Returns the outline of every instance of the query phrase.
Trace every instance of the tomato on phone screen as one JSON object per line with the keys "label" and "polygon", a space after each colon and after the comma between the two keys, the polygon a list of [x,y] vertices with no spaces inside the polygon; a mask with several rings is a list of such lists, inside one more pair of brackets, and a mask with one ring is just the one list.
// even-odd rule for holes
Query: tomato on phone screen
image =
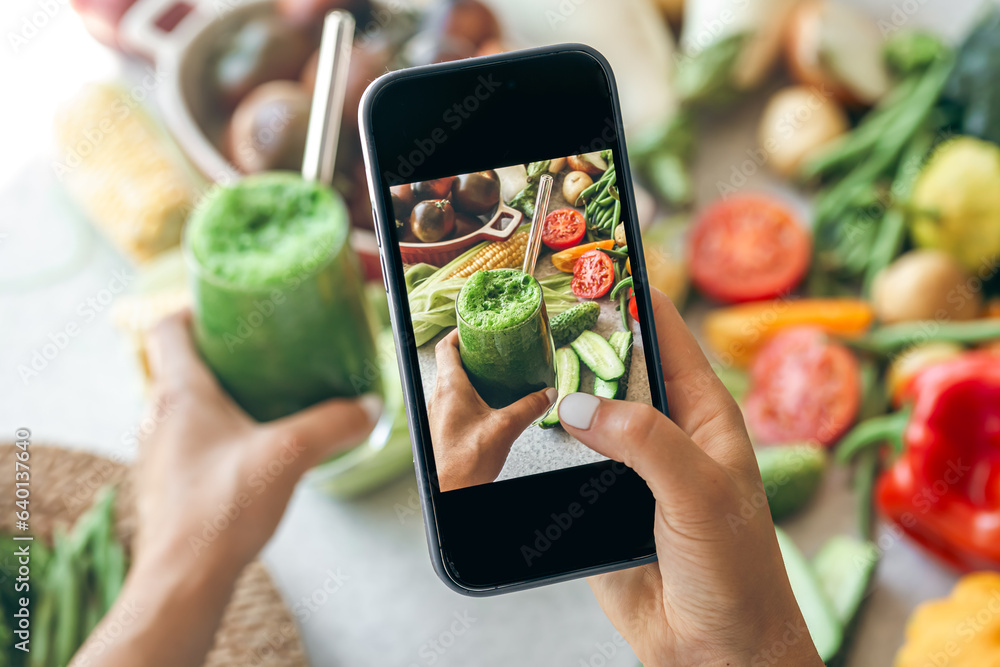
{"label": "tomato on phone screen", "polygon": [[596,299],[604,296],[609,292],[614,282],[614,264],[610,257],[600,250],[596,249],[584,253],[574,265],[571,289],[578,298]]}
{"label": "tomato on phone screen", "polygon": [[857,418],[861,397],[860,375],[856,359],[846,347],[833,341],[821,330],[813,327],[798,327],[779,333],[760,350],[751,368],[751,387],[744,403],[747,426],[762,443],[817,442],[827,445],[836,443]]}
{"label": "tomato on phone screen", "polygon": [[735,303],[776,297],[791,290],[802,280],[808,269],[811,252],[811,244],[809,234],[785,205],[771,198],[756,195],[736,197],[714,203],[701,214],[692,233],[689,252],[692,281],[706,295],[723,302]]}
{"label": "tomato on phone screen", "polygon": [[542,242],[551,249],[556,251],[566,249],[577,245],[583,238],[586,232],[585,220],[583,214],[574,209],[564,208],[550,212],[545,219],[542,232]]}

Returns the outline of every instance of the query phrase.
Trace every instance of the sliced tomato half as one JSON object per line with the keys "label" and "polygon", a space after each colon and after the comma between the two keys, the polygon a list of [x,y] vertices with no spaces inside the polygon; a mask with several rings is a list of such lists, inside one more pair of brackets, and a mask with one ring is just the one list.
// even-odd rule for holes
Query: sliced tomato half
{"label": "sliced tomato half", "polygon": [[701,214],[692,233],[689,249],[689,264],[693,283],[705,294],[722,302],[736,303],[776,297],[795,288],[808,271],[811,253],[811,240],[807,231],[788,207],[782,203],[762,195],[748,195],[715,202]]}
{"label": "sliced tomato half", "polygon": [[780,332],[761,348],[751,367],[751,386],[744,402],[745,415],[748,427],[757,439],[764,444],[803,442],[816,442],[826,445],[836,443],[856,419],[861,401],[861,385],[858,363],[850,351],[842,345],[831,341],[826,333],[815,327],[798,327]]}
{"label": "sliced tomato half", "polygon": [[578,245],[586,233],[585,217],[578,211],[571,208],[564,208],[552,211],[545,218],[542,233],[542,242],[548,247],[556,251],[566,249]]}
{"label": "sliced tomato half", "polygon": [[614,264],[610,257],[600,250],[595,249],[584,253],[576,262],[573,269],[573,277],[571,281],[571,288],[574,294],[580,298],[595,299],[605,296],[610,290],[614,281]]}

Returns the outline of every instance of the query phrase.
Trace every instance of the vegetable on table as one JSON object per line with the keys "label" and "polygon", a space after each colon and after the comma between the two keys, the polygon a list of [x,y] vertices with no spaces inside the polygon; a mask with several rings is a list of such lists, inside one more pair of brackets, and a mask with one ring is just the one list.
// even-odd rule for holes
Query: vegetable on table
{"label": "vegetable on table", "polygon": [[823,299],[775,300],[750,303],[714,310],[707,315],[703,323],[703,334],[708,345],[724,364],[742,367],[748,364],[762,344],[781,331],[798,326],[813,326],[827,333],[849,338],[859,336],[869,329],[874,317],[872,307],[864,300],[843,298],[845,299]]}
{"label": "vegetable on table", "polygon": [[582,191],[578,196],[577,201],[584,203],[584,214],[588,230],[596,232],[607,232],[612,238],[621,216],[621,206],[616,185],[616,169],[612,163],[596,181]]}
{"label": "vegetable on table", "polygon": [[910,206],[913,212],[910,227],[911,236],[918,247],[944,249],[971,272],[995,272],[1000,258],[1000,145],[970,137],[957,137],[938,146],[920,173],[914,186]]}
{"label": "vegetable on table", "polygon": [[880,355],[889,355],[914,345],[932,342],[949,342],[965,345],[970,345],[1000,339],[1000,319],[979,319],[962,322],[948,322],[926,321],[906,322],[878,327],[866,335],[845,340],[846,345]]}
{"label": "vegetable on table", "polygon": [[554,253],[551,257],[551,261],[557,270],[568,273],[573,273],[576,262],[583,255],[590,251],[601,248],[611,250],[614,245],[614,241],[610,239],[584,244]]}
{"label": "vegetable on table", "polygon": [[575,206],[579,198],[581,193],[593,184],[593,180],[590,175],[582,171],[574,171],[567,174],[563,180],[562,191],[564,200],[571,205]]}
{"label": "vegetable on table", "polygon": [[1000,597],[1000,574],[993,572],[976,572],[962,577],[955,586],[949,597],[923,603],[913,612],[907,623],[904,643],[895,656],[894,667],[926,667],[931,656],[949,667],[996,667],[1000,662],[1000,616],[997,612],[997,602]]}
{"label": "vegetable on table", "polygon": [[891,323],[918,320],[967,320],[975,318],[982,308],[981,289],[973,289],[972,277],[965,268],[946,252],[938,250],[913,250],[901,256],[877,275],[872,286],[872,299],[876,314],[881,323]]}
{"label": "vegetable on table", "polygon": [[586,233],[586,227],[584,216],[577,210],[570,208],[564,208],[551,211],[545,218],[542,231],[542,242],[551,249],[558,251],[573,247],[579,244]]}
{"label": "vegetable on table", "polygon": [[720,104],[739,94],[756,88],[772,70],[780,53],[782,39],[794,0],[687,0],[679,43],[680,56],[674,84],[683,102],[689,105]]}
{"label": "vegetable on table", "polygon": [[945,341],[938,341],[919,344],[908,349],[893,358],[889,366],[886,376],[886,390],[894,406],[898,407],[903,404],[908,393],[913,379],[923,370],[933,365],[956,358],[963,353],[963,347],[957,343]]}
{"label": "vegetable on table", "polygon": [[983,16],[979,24],[971,30],[958,50],[955,66],[942,92],[943,103],[958,116],[957,124],[959,132],[1000,144],[1000,99],[998,95],[1000,64],[1000,10],[992,6]]}
{"label": "vegetable on table", "polygon": [[897,413],[860,423],[844,440],[837,458],[844,459],[866,448],[891,442],[899,454],[892,466],[881,475],[876,485],[875,500],[881,514],[924,548],[951,565],[964,570],[1000,567],[1000,524],[992,520],[1000,507],[1000,438],[996,426],[1000,419],[1000,356],[984,352],[968,352],[957,358],[934,365],[919,373],[910,386],[911,406]]}
{"label": "vegetable on table", "polygon": [[179,244],[183,225],[192,209],[201,185],[186,164],[182,163],[152,119],[123,88],[105,84],[91,84],[84,87],[57,115],[55,122],[56,157],[54,170],[74,200],[100,231],[131,259],[141,263]]}
{"label": "vegetable on table", "polygon": [[719,301],[734,303],[772,298],[788,292],[796,287],[808,270],[812,245],[807,230],[783,203],[762,195],[742,195],[716,202],[701,213],[691,233],[688,258],[693,283],[700,291]]}
{"label": "vegetable on table", "polygon": [[759,144],[767,153],[767,165],[779,175],[791,178],[808,158],[848,131],[849,125],[845,112],[836,101],[823,96],[819,89],[802,85],[786,87],[776,92],[769,101],[761,117],[757,134]]}
{"label": "vegetable on table", "polygon": [[775,527],[778,543],[793,593],[801,611],[811,638],[822,660],[826,663],[837,654],[844,640],[844,624],[839,620],[831,602],[824,590],[812,565],[787,534],[781,528]]}
{"label": "vegetable on table", "polygon": [[615,349],[601,335],[591,331],[583,331],[570,345],[579,358],[599,378],[606,381],[612,381],[617,380],[623,376],[625,372],[624,364]]}
{"label": "vegetable on table", "polygon": [[609,337],[608,342],[624,365],[624,372],[617,380],[605,381],[599,377],[595,377],[594,386],[594,395],[605,398],[624,400],[627,393],[627,385],[630,372],[633,338],[633,334],[629,331],[614,331]]}
{"label": "vegetable on table", "polygon": [[538,191],[538,183],[541,176],[548,173],[550,162],[549,160],[530,163],[526,166],[525,185],[513,198],[508,201],[509,205],[522,211],[529,219],[534,217],[534,206]]}
{"label": "vegetable on table", "polygon": [[879,548],[870,541],[857,539],[847,535],[838,535],[829,539],[821,548],[813,558],[812,565],[822,589],[830,601],[835,615],[845,628],[850,625],[861,606],[879,560]]}
{"label": "vegetable on table", "polygon": [[592,328],[596,325],[600,312],[600,305],[593,301],[586,301],[570,308],[564,312],[551,318],[549,323],[554,345],[557,348],[567,345],[577,338],[584,331]]}
{"label": "vegetable on table", "polygon": [[755,452],[765,493],[772,518],[776,522],[791,516],[805,507],[816,494],[826,469],[826,453],[822,448],[809,444],[791,444],[779,446],[757,448]]}
{"label": "vegetable on table", "polygon": [[[688,293],[690,281],[684,251],[685,241],[683,237],[685,233],[687,220],[686,216],[681,218],[670,218],[658,220],[642,232],[643,248],[648,283],[652,287],[658,289],[669,297],[678,308],[682,307]],[[626,262],[626,271],[631,274],[631,264]]]}
{"label": "vegetable on table", "polygon": [[584,253],[576,262],[573,269],[573,275],[571,286],[573,293],[580,298],[595,299],[605,296],[610,291],[615,279],[615,269],[613,260],[606,253],[599,249],[595,249]]}
{"label": "vegetable on table", "polygon": [[[630,146],[630,158],[645,181],[660,198],[669,204],[686,207],[694,199],[694,187],[690,174],[690,163],[694,153],[695,128],[692,113],[681,109],[659,124],[646,128],[635,137]],[[642,213],[637,197],[637,208],[642,221]]]}
{"label": "vegetable on table", "polygon": [[835,0],[806,0],[795,8],[786,33],[785,57],[792,75],[800,83],[829,91],[829,96],[851,105],[871,105],[883,96],[892,84],[883,55],[883,37],[873,18],[855,7]]}
{"label": "vegetable on table", "polygon": [[580,359],[572,348],[563,346],[556,349],[554,363],[555,364],[557,397],[556,401],[546,414],[539,421],[539,426],[543,428],[551,428],[559,425],[558,409],[562,399],[566,396],[579,390],[580,384]]}
{"label": "vegetable on table", "polygon": [[566,160],[570,169],[574,171],[581,171],[591,176],[595,176],[604,173],[612,166],[602,155],[600,151],[583,154],[568,156]]}
{"label": "vegetable on table", "polygon": [[795,442],[805,442],[829,445],[838,441],[856,420],[861,400],[861,388],[858,364],[852,353],[845,347],[828,339],[824,332],[815,327],[798,327],[781,332],[762,347],[752,365],[750,389],[744,401],[744,413],[748,428],[758,441],[767,444]]}
{"label": "vegetable on table", "polygon": [[500,268],[519,268],[523,263],[528,239],[527,226],[523,226],[509,238],[503,241],[487,242],[476,246],[442,268],[440,279],[469,277],[478,270],[486,270]]}

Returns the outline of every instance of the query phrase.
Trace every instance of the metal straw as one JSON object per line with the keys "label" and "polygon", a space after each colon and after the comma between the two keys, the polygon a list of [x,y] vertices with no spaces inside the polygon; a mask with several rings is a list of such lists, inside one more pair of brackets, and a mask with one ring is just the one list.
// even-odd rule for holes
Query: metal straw
{"label": "metal straw", "polygon": [[551,175],[545,174],[540,177],[538,192],[534,207],[534,214],[529,233],[529,238],[522,269],[525,274],[532,275],[540,249],[542,231],[547,213],[553,179]]}
{"label": "metal straw", "polygon": [[333,177],[341,120],[343,112],[355,25],[354,17],[348,12],[339,10],[330,12],[325,16],[319,52],[316,79],[309,119],[302,169],[302,177],[308,181],[316,181],[330,185]]}

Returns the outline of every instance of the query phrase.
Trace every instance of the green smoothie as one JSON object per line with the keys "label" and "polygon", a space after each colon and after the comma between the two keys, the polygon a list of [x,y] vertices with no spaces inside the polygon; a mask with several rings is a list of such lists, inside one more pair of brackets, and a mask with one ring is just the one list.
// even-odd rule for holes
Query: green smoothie
{"label": "green smoothie", "polygon": [[478,271],[469,278],[459,293],[456,303],[461,358],[470,380],[484,401],[496,408],[504,407],[532,392],[554,385],[553,346],[540,285],[534,278],[516,269]]}
{"label": "green smoothie", "polygon": [[349,224],[347,210],[341,199],[327,187],[305,181],[292,173],[269,173],[246,178],[234,185],[218,187],[208,195],[190,219],[185,236],[185,250],[191,273],[195,308],[194,333],[201,354],[227,390],[252,416],[263,421],[286,415],[328,398],[355,395],[381,389],[375,346],[364,300],[361,269],[348,240]]}

